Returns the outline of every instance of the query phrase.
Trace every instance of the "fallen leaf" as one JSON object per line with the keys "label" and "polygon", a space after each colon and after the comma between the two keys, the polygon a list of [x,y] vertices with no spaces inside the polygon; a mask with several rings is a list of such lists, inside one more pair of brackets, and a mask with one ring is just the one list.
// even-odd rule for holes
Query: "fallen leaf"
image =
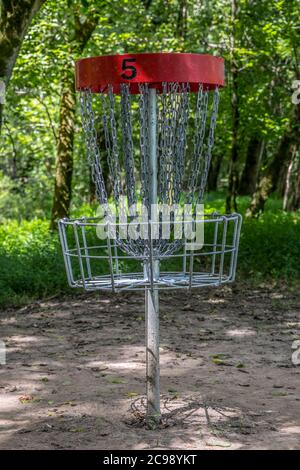
{"label": "fallen leaf", "polygon": [[124,380],[120,378],[113,378],[109,380],[110,383],[115,384],[122,384],[126,383],[125,380]]}
{"label": "fallen leaf", "polygon": [[94,372],[97,372],[107,370],[108,368],[108,366],[103,366],[99,367],[93,367],[90,369]]}
{"label": "fallen leaf", "polygon": [[23,404],[25,404],[33,401],[34,399],[34,397],[30,395],[25,395],[20,397],[19,396],[19,401]]}
{"label": "fallen leaf", "polygon": [[272,396],[277,397],[283,397],[288,395],[288,393],[283,391],[273,391],[272,394]]}
{"label": "fallen leaf", "polygon": [[225,448],[231,447],[231,443],[230,443],[226,441],[220,440],[211,439],[206,442],[207,447],[208,446],[222,447]]}
{"label": "fallen leaf", "polygon": [[73,384],[73,382],[69,380],[67,380],[63,382],[62,385],[64,386],[68,386]]}
{"label": "fallen leaf", "polygon": [[174,394],[175,393],[176,395],[177,391],[176,389],[169,388],[171,389],[168,389],[168,392]]}
{"label": "fallen leaf", "polygon": [[83,432],[86,430],[83,428],[70,428],[69,431],[71,432],[78,433]]}
{"label": "fallen leaf", "polygon": [[183,306],[182,309],[184,311],[190,310],[192,308],[191,304],[187,304]]}
{"label": "fallen leaf", "polygon": [[232,364],[221,359],[215,358],[211,360],[213,361],[212,362],[217,365],[230,366],[232,366]]}

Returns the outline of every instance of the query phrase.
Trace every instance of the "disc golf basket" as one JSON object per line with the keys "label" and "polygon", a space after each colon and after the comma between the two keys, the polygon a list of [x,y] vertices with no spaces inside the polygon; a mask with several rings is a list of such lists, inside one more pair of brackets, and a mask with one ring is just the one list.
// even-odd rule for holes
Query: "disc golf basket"
{"label": "disc golf basket", "polygon": [[96,57],[79,60],[76,64],[76,87],[80,94],[82,121],[88,152],[88,158],[99,204],[97,217],[59,220],[59,229],[68,281],[71,287],[79,287],[89,291],[100,290],[117,291],[145,289],[147,414],[147,422],[160,421],[159,350],[159,290],[216,286],[233,281],[235,277],[241,222],[240,214],[221,215],[217,213],[203,215],[202,204],[211,160],[219,99],[219,88],[224,85],[224,66],[223,59],[207,55],[170,53],[152,54],[148,53]]}

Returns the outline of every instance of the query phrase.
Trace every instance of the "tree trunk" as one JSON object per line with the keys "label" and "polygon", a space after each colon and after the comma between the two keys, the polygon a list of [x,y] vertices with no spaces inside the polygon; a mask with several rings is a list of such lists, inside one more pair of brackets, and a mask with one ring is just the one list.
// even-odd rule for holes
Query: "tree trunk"
{"label": "tree trunk", "polygon": [[289,207],[288,206],[289,210],[294,211],[298,210],[300,207],[300,161],[299,159],[297,172],[296,174],[294,190],[292,199],[291,200]]}
{"label": "tree trunk", "polygon": [[279,197],[284,198],[286,190],[286,185],[287,181],[291,175],[288,175],[289,170],[290,160],[285,162],[283,166],[282,166],[278,175],[277,176],[277,182],[275,183],[276,189],[276,191]]}
{"label": "tree trunk", "polygon": [[[107,158],[101,158],[101,167],[106,190],[108,197],[112,194],[113,188],[110,178],[108,160]],[[101,156],[102,155],[106,155],[107,151],[105,141],[104,129],[101,124],[96,128],[97,140],[97,145]],[[92,177],[91,171],[90,170],[89,187],[89,198],[90,204],[96,203],[98,199],[96,189],[97,189]]]}
{"label": "tree trunk", "polygon": [[228,191],[226,199],[226,211],[227,213],[231,212],[232,208],[237,212],[237,205],[236,201],[238,185],[238,170],[237,166],[238,160],[238,141],[239,119],[240,117],[239,112],[238,89],[238,67],[235,60],[234,53],[236,38],[236,26],[238,7],[237,0],[232,0],[232,42],[231,47],[232,51],[231,64],[232,90],[231,98],[232,116],[232,139],[231,154],[229,170],[229,180]]}
{"label": "tree trunk", "polygon": [[184,40],[186,39],[187,29],[187,19],[188,15],[187,0],[179,0],[179,8],[177,22],[177,30],[178,36]]}
{"label": "tree trunk", "polygon": [[218,179],[223,158],[223,154],[221,152],[211,164],[208,176],[208,183],[207,187],[209,192],[214,191],[216,191],[218,186]]}
{"label": "tree trunk", "polygon": [[252,197],[251,203],[246,213],[246,217],[252,217],[256,216],[261,212],[263,212],[265,203],[272,192],[276,190],[276,186],[278,182],[278,175],[283,165],[286,165],[291,160],[296,145],[299,145],[300,139],[299,127],[300,113],[300,106],[299,104],[294,107],[292,116],[281,140],[277,151],[265,171],[259,182],[255,192]]}
{"label": "tree trunk", "polygon": [[73,167],[74,124],[75,118],[75,88],[73,64],[68,66],[62,81],[62,86],[60,112],[60,118],[58,139],[56,172],[55,179],[54,200],[52,210],[50,229],[57,229],[57,221],[61,218],[68,217],[71,199],[71,190]]}
{"label": "tree trunk", "polygon": [[[25,35],[34,16],[46,0],[2,0],[0,3],[0,80],[7,87],[20,49]],[[0,100],[0,132],[1,132],[3,116],[3,100]]]}
{"label": "tree trunk", "polygon": [[296,145],[293,145],[292,149],[291,158],[287,168],[284,188],[283,199],[283,210],[286,211],[288,210],[290,196],[292,172],[295,161],[296,153]]}
{"label": "tree trunk", "polygon": [[247,151],[246,160],[245,164],[240,181],[239,186],[239,195],[252,195],[255,190],[259,168],[263,152],[264,152],[265,141],[253,136],[250,140]]}
{"label": "tree trunk", "polygon": [[[71,62],[67,67],[62,82],[62,88],[59,129],[57,153],[56,173],[55,178],[54,198],[51,217],[50,229],[57,229],[57,221],[61,218],[68,217],[71,200],[71,191],[73,167],[73,152],[76,105],[74,65]],[[82,53],[86,45],[98,23],[99,17],[97,10],[94,8],[89,10],[89,14],[83,22],[79,13],[74,10],[74,26],[73,37],[70,43],[70,57],[77,56]]]}
{"label": "tree trunk", "polygon": [[[105,184],[105,186],[108,197],[112,194],[113,190],[112,182],[111,182],[109,170],[108,160],[107,158],[103,158],[101,164],[102,168],[102,172]],[[100,154],[106,155],[107,151],[105,141],[104,129],[102,126],[98,128],[97,133],[97,139],[98,147],[100,151]]]}
{"label": "tree trunk", "polygon": [[89,202],[91,205],[96,203],[97,202],[96,193],[96,186],[94,182],[90,170],[89,173]]}

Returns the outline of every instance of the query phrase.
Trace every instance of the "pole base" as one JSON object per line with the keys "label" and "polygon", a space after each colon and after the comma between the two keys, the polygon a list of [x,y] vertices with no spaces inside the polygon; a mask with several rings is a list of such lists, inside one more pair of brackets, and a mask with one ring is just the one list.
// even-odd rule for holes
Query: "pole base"
{"label": "pole base", "polygon": [[146,424],[152,429],[158,425],[161,419],[160,404],[160,378],[159,355],[159,299],[157,290],[146,289],[145,292],[146,340],[146,375],[147,397],[147,403]]}

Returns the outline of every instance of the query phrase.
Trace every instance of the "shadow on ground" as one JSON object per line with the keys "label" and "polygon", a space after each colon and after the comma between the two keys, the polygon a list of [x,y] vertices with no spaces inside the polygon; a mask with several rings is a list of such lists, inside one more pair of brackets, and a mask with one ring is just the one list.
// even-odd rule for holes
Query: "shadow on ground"
{"label": "shadow on ground", "polygon": [[40,302],[20,309],[0,312],[1,336],[7,347],[7,364],[0,366],[0,449],[7,449],[250,449],[300,449],[299,375],[300,368],[293,366],[291,359],[293,340],[300,339],[299,322],[299,291],[285,286],[274,287],[265,285],[250,289],[244,283],[215,290],[165,292],[161,295],[161,371],[163,420],[158,430],[148,430],[143,424],[145,405],[144,375],[145,371],[143,293],[117,295],[86,295]]}

